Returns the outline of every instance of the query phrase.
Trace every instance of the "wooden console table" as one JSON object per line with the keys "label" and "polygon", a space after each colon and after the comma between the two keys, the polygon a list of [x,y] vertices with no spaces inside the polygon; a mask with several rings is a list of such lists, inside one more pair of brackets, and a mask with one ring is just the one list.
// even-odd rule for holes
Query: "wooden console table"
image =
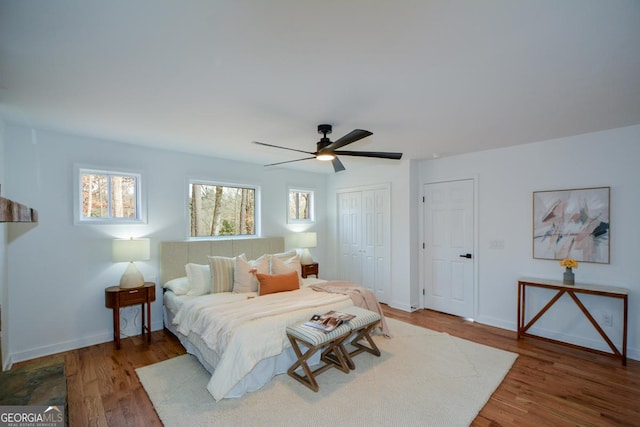
{"label": "wooden console table", "polygon": [[[627,341],[628,289],[603,286],[582,284],[566,285],[559,281],[529,278],[521,278],[518,282],[518,294],[517,315],[518,319],[517,334],[518,339],[525,337],[529,337],[584,350],[621,359],[623,365],[627,364]],[[543,314],[564,294],[568,294],[611,349],[611,353],[532,334],[527,332]],[[621,352],[596,321],[588,310],[578,298],[577,294],[588,294],[621,299],[623,303],[623,322],[622,347]],[[544,288],[558,291],[545,306],[526,323],[526,287]]]}

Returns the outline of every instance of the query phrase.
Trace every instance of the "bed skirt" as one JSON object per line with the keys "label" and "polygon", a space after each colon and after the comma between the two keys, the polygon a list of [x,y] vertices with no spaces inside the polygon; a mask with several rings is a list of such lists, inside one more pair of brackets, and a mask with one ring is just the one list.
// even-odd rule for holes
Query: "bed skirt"
{"label": "bed skirt", "polygon": [[[288,369],[297,359],[296,355],[290,345],[289,345],[278,355],[260,361],[247,376],[240,381],[224,398],[238,398],[249,392],[257,391],[269,382],[274,376],[286,373]],[[217,357],[197,335],[191,334],[188,337],[180,333],[172,323],[173,315],[167,307],[163,305],[164,323],[165,328],[177,337],[187,352],[188,353],[194,355],[208,372],[213,373],[215,368],[211,366],[217,362]],[[309,365],[315,365],[320,363],[320,355],[316,354],[309,359]]]}

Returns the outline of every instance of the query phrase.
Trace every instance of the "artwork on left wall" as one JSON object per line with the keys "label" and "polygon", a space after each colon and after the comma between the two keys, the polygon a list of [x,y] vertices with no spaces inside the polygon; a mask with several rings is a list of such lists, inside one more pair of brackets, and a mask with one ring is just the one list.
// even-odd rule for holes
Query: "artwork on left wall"
{"label": "artwork on left wall", "polygon": [[561,260],[567,258],[572,258],[581,262],[610,263],[610,187],[590,188],[533,192],[533,257],[541,259]]}

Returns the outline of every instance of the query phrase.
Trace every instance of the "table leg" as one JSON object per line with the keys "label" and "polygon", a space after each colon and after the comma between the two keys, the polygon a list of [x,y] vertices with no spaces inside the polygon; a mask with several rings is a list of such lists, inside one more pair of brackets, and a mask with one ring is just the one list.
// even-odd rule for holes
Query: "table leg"
{"label": "table leg", "polygon": [[522,338],[521,333],[523,322],[523,318],[524,314],[522,310],[523,300],[523,287],[522,283],[518,283],[518,287],[517,316],[517,337],[518,339]]}
{"label": "table leg", "polygon": [[114,335],[114,339],[116,344],[116,349],[120,349],[120,307],[119,302],[117,297],[116,300],[113,310]]}
{"label": "table leg", "polygon": [[151,328],[150,330],[151,324],[151,303],[149,293],[147,293],[147,342],[150,343],[151,341]]}
{"label": "table leg", "polygon": [[625,367],[627,364],[627,339],[628,317],[628,297],[626,294],[623,299],[623,326],[622,349],[622,363]]}
{"label": "table leg", "polygon": [[145,307],[144,303],[142,304],[141,305],[141,333],[144,339],[145,329]]}

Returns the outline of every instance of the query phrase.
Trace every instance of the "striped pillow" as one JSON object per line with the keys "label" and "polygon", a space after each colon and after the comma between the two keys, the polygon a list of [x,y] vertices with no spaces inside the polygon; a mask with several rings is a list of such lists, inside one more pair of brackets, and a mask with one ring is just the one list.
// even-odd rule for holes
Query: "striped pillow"
{"label": "striped pillow", "polygon": [[230,292],[232,291],[234,282],[234,267],[235,257],[208,256],[211,276],[211,293]]}

